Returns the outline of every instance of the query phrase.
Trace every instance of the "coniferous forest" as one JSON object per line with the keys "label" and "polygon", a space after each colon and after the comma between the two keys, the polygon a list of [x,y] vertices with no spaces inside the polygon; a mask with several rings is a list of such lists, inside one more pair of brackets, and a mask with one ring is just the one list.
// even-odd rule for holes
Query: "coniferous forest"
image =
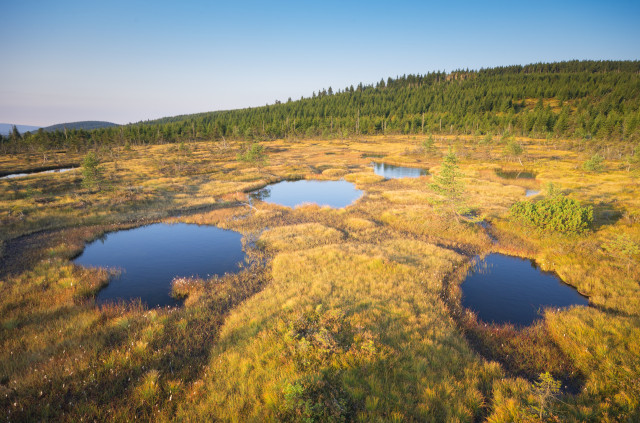
{"label": "coniferous forest", "polygon": [[374,84],[351,86],[340,89],[322,88],[310,96],[295,100],[277,101],[273,104],[260,107],[177,116],[90,131],[78,129],[20,134],[16,132],[0,139],[5,151],[19,151],[25,149],[73,148],[77,149],[116,144],[152,144],[199,140],[243,139],[256,140],[311,137],[340,138],[362,135],[389,134],[451,134],[485,136],[522,136],[571,140],[573,148],[610,151],[611,145],[618,154],[632,152],[640,140],[640,61],[568,61],[556,63],[500,67],[477,70],[459,70],[451,72],[433,72],[422,75],[405,75],[380,81]]}

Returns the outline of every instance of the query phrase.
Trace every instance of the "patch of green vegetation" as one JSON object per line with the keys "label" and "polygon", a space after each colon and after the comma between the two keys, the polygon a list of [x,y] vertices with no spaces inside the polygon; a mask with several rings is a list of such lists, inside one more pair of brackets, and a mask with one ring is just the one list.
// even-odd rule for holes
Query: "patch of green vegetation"
{"label": "patch of green vegetation", "polygon": [[604,158],[600,155],[596,153],[589,159],[583,164],[583,170],[590,172],[602,172],[605,168],[604,162]]}
{"label": "patch of green vegetation", "polygon": [[627,270],[630,270],[631,265],[640,258],[640,246],[632,240],[628,234],[619,234],[602,244],[603,250],[617,258],[621,259],[622,263],[626,263]]}
{"label": "patch of green vegetation", "polygon": [[536,177],[535,172],[529,170],[523,169],[517,170],[513,170],[495,169],[495,173],[498,177],[511,180],[528,179],[535,179]]}
{"label": "patch of green vegetation", "polygon": [[521,144],[513,140],[509,140],[504,148],[504,153],[507,157],[518,160],[518,161],[522,166],[522,156],[524,153],[524,149]]}
{"label": "patch of green vegetation", "polygon": [[464,190],[464,186],[460,179],[462,175],[459,170],[458,164],[458,160],[454,152],[450,149],[448,153],[444,158],[441,165],[440,171],[433,179],[433,183],[431,184],[431,188],[438,193],[444,196],[449,200],[454,201],[458,199]]}
{"label": "patch of green vegetation", "polygon": [[450,212],[457,214],[464,214],[468,212],[468,208],[463,205],[462,195],[464,191],[464,184],[461,179],[464,175],[459,171],[458,160],[456,155],[450,147],[448,154],[444,157],[438,174],[434,175],[433,180],[430,186],[432,190],[444,197],[447,208]]}
{"label": "patch of green vegetation", "polygon": [[541,420],[549,414],[549,409],[552,405],[551,403],[557,400],[560,392],[561,383],[553,378],[550,373],[546,372],[540,374],[538,381],[534,383],[534,395],[536,402],[532,408],[537,414],[539,419]]}
{"label": "patch of green vegetation", "polygon": [[256,142],[249,145],[244,152],[238,154],[237,159],[241,161],[252,163],[262,163],[266,161],[266,154],[264,146]]}
{"label": "patch of green vegetation", "polygon": [[83,160],[81,169],[83,178],[82,183],[85,188],[91,189],[97,186],[99,187],[102,180],[102,175],[101,171],[99,167],[100,163],[95,153],[94,152],[90,152],[85,155]]}
{"label": "patch of green vegetation", "polygon": [[435,146],[435,143],[432,135],[430,135],[422,142],[421,146],[423,150],[426,155],[430,155],[434,154],[437,150]]}
{"label": "patch of green vegetation", "polygon": [[588,230],[593,221],[593,208],[590,206],[582,206],[579,201],[567,197],[560,193],[558,193],[535,202],[529,201],[520,201],[514,204],[509,211],[512,218],[532,227],[545,231],[559,232],[566,234],[578,234]]}
{"label": "patch of green vegetation", "polygon": [[[352,420],[356,410],[355,401],[344,388],[341,376],[343,369],[348,368],[347,361],[358,360],[358,350],[375,349],[372,342],[358,333],[340,313],[323,311],[321,305],[314,309],[303,312],[295,318],[280,326],[281,335],[287,342],[285,355],[298,366],[301,373],[309,374],[293,382],[288,383],[283,389],[283,396],[277,407],[276,416],[280,421],[339,422]],[[347,356],[351,360],[344,360]]]}

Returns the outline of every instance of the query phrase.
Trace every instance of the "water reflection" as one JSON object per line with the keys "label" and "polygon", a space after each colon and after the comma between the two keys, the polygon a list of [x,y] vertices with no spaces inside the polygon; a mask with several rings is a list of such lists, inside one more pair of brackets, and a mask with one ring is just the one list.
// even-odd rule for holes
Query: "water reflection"
{"label": "water reflection", "polygon": [[293,208],[300,205],[310,203],[317,204],[321,206],[329,206],[333,208],[342,208],[349,205],[362,196],[362,191],[355,188],[353,184],[343,180],[339,181],[326,181],[301,180],[297,181],[284,181],[266,187],[251,194],[252,199],[273,203]]}
{"label": "water reflection", "polygon": [[0,179],[10,179],[22,177],[27,176],[44,174],[53,173],[59,173],[66,172],[77,168],[75,167],[70,167],[68,168],[53,169],[49,170],[36,172],[22,173],[16,173],[7,175],[0,177]]}
{"label": "water reflection", "polygon": [[508,171],[500,169],[495,169],[496,175],[502,178],[507,179],[535,179],[536,173],[532,171],[528,170],[520,170]]}
{"label": "water reflection", "polygon": [[573,305],[588,305],[588,300],[571,287],[563,283],[555,273],[544,272],[539,269],[534,261],[525,259],[497,254],[490,254],[483,260],[478,260],[461,286],[462,292],[462,305],[476,312],[480,320],[487,322],[494,322],[499,324],[508,323],[521,326],[529,325],[542,317],[539,312],[542,308],[551,307],[565,307]]}
{"label": "water reflection", "polygon": [[405,178],[403,177],[416,178],[422,176],[428,175],[428,170],[421,168],[416,168],[397,166],[384,163],[378,163],[374,162],[372,165],[374,169],[375,174],[388,178],[392,179],[397,178]]}
{"label": "water reflection", "polygon": [[98,293],[96,300],[99,304],[107,302],[122,300],[128,301],[139,298],[148,306],[175,306],[181,302],[170,296],[172,280],[176,277],[198,276],[205,278],[239,270],[238,264],[245,260],[241,242],[242,234],[209,226],[182,224],[155,224],[134,229],[108,233],[86,246],[82,254],[74,260],[76,264],[93,267],[97,266],[121,269],[121,274],[113,278],[107,286]]}

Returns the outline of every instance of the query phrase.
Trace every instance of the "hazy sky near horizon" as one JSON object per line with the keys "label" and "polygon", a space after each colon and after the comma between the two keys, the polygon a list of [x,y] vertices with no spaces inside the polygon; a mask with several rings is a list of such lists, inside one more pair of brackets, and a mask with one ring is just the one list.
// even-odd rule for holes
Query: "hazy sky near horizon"
{"label": "hazy sky near horizon", "polygon": [[423,1],[251,1],[66,1],[4,0],[0,4],[3,21],[0,27],[0,122],[45,126],[57,123],[84,120],[104,120],[122,124],[173,115],[256,106],[308,96],[321,88],[339,89],[362,82],[368,84],[390,76],[433,71],[579,59],[612,60],[640,60],[640,1],[459,1],[454,3]]}

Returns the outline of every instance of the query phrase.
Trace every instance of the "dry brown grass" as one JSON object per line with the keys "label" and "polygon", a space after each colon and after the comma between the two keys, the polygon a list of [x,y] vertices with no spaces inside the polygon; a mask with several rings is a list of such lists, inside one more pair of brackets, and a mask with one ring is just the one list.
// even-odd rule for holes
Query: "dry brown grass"
{"label": "dry brown grass", "polygon": [[[439,136],[435,141],[440,153],[427,156],[419,150],[423,137],[387,136],[327,141],[265,142],[268,160],[263,166],[236,161],[240,143],[227,147],[205,142],[188,144],[188,152],[171,145],[137,147],[121,153],[117,164],[103,155],[104,190],[84,190],[76,173],[51,174],[0,182],[0,239],[5,260],[15,260],[16,237],[47,229],[57,236],[34,235],[23,239],[44,240],[24,250],[34,261],[25,260],[24,271],[0,281],[0,380],[1,406],[10,419],[189,420],[281,420],[330,416],[359,421],[473,421],[487,417],[489,421],[531,421],[532,384],[513,375],[513,370],[530,376],[542,369],[561,373],[562,361],[583,375],[584,390],[554,405],[553,416],[567,421],[628,421],[638,417],[640,344],[638,263],[607,253],[602,244],[622,233],[640,245],[640,200],[636,175],[610,160],[603,174],[586,173],[580,167],[584,158],[540,140],[518,139],[526,148],[525,166],[538,174],[535,181],[506,180],[495,176],[494,168],[517,169],[520,165],[505,161],[499,142],[482,147],[474,137]],[[225,279],[177,282],[174,293],[187,296],[185,307],[175,310],[146,310],[136,305],[95,308],[92,297],[108,275],[75,267],[67,261],[84,243],[106,230],[159,220],[215,225],[244,233],[246,246],[255,241],[274,258],[261,257],[255,265]],[[527,332],[494,327],[477,333],[479,345],[471,343],[450,301],[461,271],[472,255],[491,251],[531,257],[588,296],[595,307],[548,312],[543,324]],[[579,238],[545,234],[516,225],[507,215],[510,205],[524,198],[525,188],[542,187],[551,181],[568,195],[595,207],[596,226]],[[286,178],[347,179],[367,194],[342,211],[309,205],[292,209],[257,201],[250,207],[246,192]],[[496,244],[477,223],[451,215],[429,187],[431,176],[387,181],[371,172],[371,159],[429,169],[432,174],[439,172],[440,154],[451,146],[459,153],[465,186],[464,201],[477,218],[489,222]],[[35,167],[35,155],[2,157],[0,169],[19,170]],[[79,155],[56,153],[58,162],[80,160]],[[478,354],[471,347],[488,348],[484,356]],[[514,355],[525,368],[513,369]],[[531,366],[526,363],[537,355],[544,357]],[[319,406],[310,411],[303,406],[307,403]]]}

